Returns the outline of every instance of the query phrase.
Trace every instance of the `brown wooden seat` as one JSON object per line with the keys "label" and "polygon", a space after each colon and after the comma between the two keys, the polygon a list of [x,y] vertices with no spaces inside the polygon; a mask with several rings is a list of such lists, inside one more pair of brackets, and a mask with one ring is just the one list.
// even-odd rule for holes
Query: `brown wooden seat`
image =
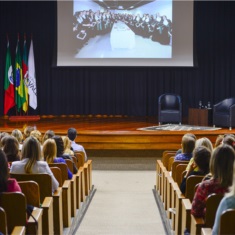
{"label": "brown wooden seat", "polygon": [[[32,214],[36,221],[30,216],[27,220],[26,215],[26,198],[24,194],[19,192],[16,192],[12,193],[1,193],[0,196],[0,205],[4,210],[6,214],[7,227],[8,233],[12,233],[15,226],[26,226],[27,228],[27,233],[32,234],[42,234],[42,209],[39,209],[33,210]],[[17,214],[16,212],[17,209]]]}
{"label": "brown wooden seat", "polygon": [[0,233],[4,234],[8,234],[7,227],[7,221],[6,214],[3,208],[0,207]]}
{"label": "brown wooden seat", "polygon": [[176,167],[175,177],[175,181],[178,185],[180,187],[182,180],[182,174],[185,170],[187,166],[187,164],[178,164]]}
{"label": "brown wooden seat", "polygon": [[85,156],[84,152],[80,151],[74,151],[75,156],[77,159],[77,167],[79,170],[79,167],[83,167],[83,166],[85,162]]}
{"label": "brown wooden seat", "polygon": [[53,212],[54,232],[56,234],[62,234],[63,232],[63,224],[62,203],[62,189],[59,187],[53,194],[52,191],[52,183],[51,176],[47,174],[17,174],[11,173],[10,176],[18,181],[29,181],[31,180],[37,182],[39,186],[40,190],[40,202],[43,202],[46,197],[53,197]]}
{"label": "brown wooden seat", "polygon": [[38,184],[34,181],[20,181],[19,184],[23,194],[26,196],[27,204],[31,205],[35,207],[40,207],[43,209],[42,222],[43,225],[42,230],[43,234],[50,234],[54,233],[53,214],[53,198],[51,197],[45,197],[41,205],[40,200],[40,189]]}
{"label": "brown wooden seat", "polygon": [[166,151],[168,152],[163,153],[162,158],[162,160],[161,158],[163,165],[168,169],[166,170],[171,170],[169,169],[168,168],[168,164],[170,157],[174,157],[176,152],[172,151],[173,152],[170,151]]}
{"label": "brown wooden seat", "polygon": [[[50,162],[49,167],[58,167],[61,171],[62,184],[61,185],[59,184],[60,187],[62,187],[62,194],[63,204],[62,202],[63,210],[63,223],[64,227],[69,227],[71,224],[71,182],[72,181],[68,180],[68,168],[67,164],[63,163],[51,163]],[[55,174],[54,176],[56,177]]]}
{"label": "brown wooden seat", "polygon": [[[176,167],[180,164],[188,164],[189,161],[174,161],[172,164],[172,170],[171,168],[172,173],[172,177],[174,180],[175,182],[176,180]],[[181,178],[182,173],[182,171],[180,176]]]}
{"label": "brown wooden seat", "polygon": [[199,234],[201,234],[201,228],[203,227],[207,227],[212,228],[214,224],[215,217],[218,206],[223,197],[223,195],[217,194],[213,194],[209,195],[206,201],[206,210],[205,219],[203,218],[197,218],[192,215],[191,214],[191,219],[190,234],[194,235]]}
{"label": "brown wooden seat", "polygon": [[[222,235],[234,235],[235,233],[235,223],[232,221],[235,221],[235,209],[228,209],[224,211],[221,216],[220,221],[219,234]],[[212,233],[212,229],[210,228],[202,228],[201,230],[201,234],[204,235],[211,235]]]}

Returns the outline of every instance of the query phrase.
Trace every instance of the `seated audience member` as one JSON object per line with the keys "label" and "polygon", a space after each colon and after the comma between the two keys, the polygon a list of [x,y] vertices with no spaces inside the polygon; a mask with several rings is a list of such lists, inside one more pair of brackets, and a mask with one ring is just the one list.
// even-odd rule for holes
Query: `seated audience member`
{"label": "seated audience member", "polygon": [[7,157],[8,162],[19,161],[21,157],[20,158],[19,149],[19,144],[16,138],[13,136],[8,135],[3,138],[3,150],[5,153]]}
{"label": "seated audience member", "polygon": [[233,170],[233,183],[229,190],[229,191],[221,201],[219,205],[217,210],[214,224],[212,232],[212,235],[217,235],[219,234],[220,218],[223,212],[229,209],[235,209],[235,165],[234,163]]}
{"label": "seated audience member", "polygon": [[175,161],[189,161],[192,157],[192,153],[194,149],[195,145],[195,139],[190,136],[186,135],[184,135],[182,139],[182,144],[181,142],[182,148],[182,153],[179,154],[175,156]]}
{"label": "seated audience member", "polygon": [[85,157],[85,161],[87,161],[87,156],[85,150],[83,146],[76,143],[75,140],[77,136],[77,132],[75,128],[69,128],[67,132],[68,137],[71,141],[71,145],[72,149],[74,152],[79,151],[85,152],[84,153]]}
{"label": "seated audience member", "polygon": [[[51,138],[54,139],[56,144],[57,156],[57,158],[69,159],[69,160],[73,161],[72,157],[69,155],[64,153],[64,144],[62,138],[59,136],[55,135],[55,136]],[[74,162],[73,163],[73,173],[76,174],[78,170]]]}
{"label": "seated audience member", "polygon": [[[196,136],[194,134],[190,133],[188,133],[184,134],[184,136],[182,138],[182,139],[186,136],[193,137],[191,138],[195,139],[195,142],[197,140]],[[182,153],[182,149],[178,149],[176,152],[175,156],[176,156],[181,153]]]}
{"label": "seated audience member", "polygon": [[30,132],[30,136],[31,136],[37,139],[41,145],[42,139],[42,135],[40,131],[38,130],[34,130]]}
{"label": "seated audience member", "polygon": [[218,135],[216,139],[215,143],[214,147],[215,145],[215,148],[219,146],[221,143],[222,145],[222,143],[224,136],[222,135]]}
{"label": "seated audience member", "polygon": [[222,142],[223,144],[227,144],[234,148],[235,148],[235,137],[232,135],[225,135]]}
{"label": "seated audience member", "polygon": [[71,142],[67,136],[63,136],[62,138],[64,143],[64,153],[70,155],[70,156],[74,156],[74,153],[71,149]]}
{"label": "seated audience member", "polygon": [[15,137],[17,140],[19,144],[19,150],[23,149],[22,148],[23,139],[23,135],[21,131],[17,129],[16,129],[12,131],[11,135]]}
{"label": "seated audience member", "polygon": [[[57,152],[56,147],[56,143],[54,139],[49,139],[45,141],[43,145],[43,153],[44,159],[48,164],[51,163],[66,163],[64,159],[60,157],[56,157]],[[68,168],[68,179],[72,179],[73,174],[72,173]]]}
{"label": "seated audience member", "polygon": [[233,170],[233,166],[235,155],[235,151],[230,145],[222,144],[215,149],[212,154],[210,162],[210,168],[211,178],[207,180],[202,181],[199,185],[195,193],[194,198],[192,202],[192,207],[191,214],[197,217],[204,217],[205,215],[206,201],[208,196],[214,193],[217,194],[223,194],[227,192],[229,187],[232,185]]}
{"label": "seated audience member", "polygon": [[[196,139],[195,148],[196,148],[200,146],[204,146],[208,148],[212,154],[213,148],[213,146],[211,142],[208,138],[204,137],[202,138],[201,138],[197,140]],[[192,167],[193,161],[194,163],[194,159],[193,156],[190,160],[186,169],[187,172],[192,171]],[[193,169],[195,171],[199,170],[198,169],[197,167]],[[187,178],[187,173],[186,176]]]}
{"label": "seated audience member", "polygon": [[42,144],[48,139],[54,137],[52,136],[56,136],[55,135],[54,131],[50,130],[47,130],[44,135],[42,139]]}
{"label": "seated audience member", "polygon": [[6,156],[4,152],[0,149],[0,193],[5,192],[21,192],[21,189],[19,185],[15,179],[13,178],[9,178],[8,169],[8,164]]}
{"label": "seated audience member", "polygon": [[29,137],[31,132],[36,129],[34,128],[36,127],[30,126],[26,126],[24,129],[23,133],[24,135],[24,139],[25,139]]}
{"label": "seated audience member", "polygon": [[2,132],[0,135],[0,148],[2,149],[4,142],[3,138],[5,138],[3,137],[10,135],[6,132]]}
{"label": "seated audience member", "polygon": [[[185,193],[186,189],[186,181],[189,176],[196,175],[200,175],[204,176],[209,173],[209,166],[211,155],[211,151],[207,148],[203,146],[199,146],[201,147],[196,147],[193,152],[193,156],[194,160],[192,164],[192,168],[191,169],[188,173],[186,177],[185,176],[180,186],[180,189],[183,194]],[[197,172],[193,169],[198,168]]]}
{"label": "seated audience member", "polygon": [[11,166],[10,173],[27,174],[38,174],[43,173],[48,174],[51,176],[52,180],[52,192],[53,192],[58,188],[59,184],[57,180],[55,178],[47,163],[43,161],[42,160],[42,155],[41,148],[40,144],[36,138],[32,137],[28,137],[24,142],[22,149],[22,160],[20,161],[13,162]]}

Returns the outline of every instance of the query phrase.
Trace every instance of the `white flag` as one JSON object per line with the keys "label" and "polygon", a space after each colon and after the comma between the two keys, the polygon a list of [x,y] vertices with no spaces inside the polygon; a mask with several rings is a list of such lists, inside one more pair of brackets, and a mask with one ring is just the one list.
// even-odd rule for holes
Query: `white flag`
{"label": "white flag", "polygon": [[34,109],[38,108],[37,107],[37,91],[36,80],[35,69],[34,56],[33,45],[33,41],[31,40],[30,48],[29,52],[28,63],[28,85],[29,103],[30,107],[32,107]]}

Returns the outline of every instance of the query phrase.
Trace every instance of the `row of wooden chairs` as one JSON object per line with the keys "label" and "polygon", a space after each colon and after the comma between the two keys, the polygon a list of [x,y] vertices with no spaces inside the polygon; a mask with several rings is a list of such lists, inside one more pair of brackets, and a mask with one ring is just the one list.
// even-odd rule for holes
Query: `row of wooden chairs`
{"label": "row of wooden chairs", "polygon": [[[77,210],[81,208],[82,203],[86,202],[86,198],[91,193],[92,187],[92,160],[85,161],[82,153],[76,153],[76,158],[72,160],[66,160],[66,164],[63,163],[49,164],[52,171],[59,183],[59,188],[52,194],[52,184],[51,177],[47,174],[15,174],[11,173],[9,176],[18,180],[23,193],[11,193],[11,195],[23,195],[25,199],[25,203],[29,204],[38,209],[32,211],[35,214],[37,210],[41,211],[41,218],[36,222],[37,226],[37,230],[30,232],[30,234],[63,234],[63,229],[71,226],[72,217],[76,217]],[[20,204],[17,200],[13,200],[18,203],[15,208],[13,206],[6,210],[6,205],[2,205],[2,199],[0,202],[5,211],[9,234],[13,229],[15,224],[22,226],[25,226],[25,221],[26,210],[23,211],[24,217],[24,223],[18,224],[12,218],[12,213],[15,213],[19,219],[18,213],[22,209],[17,208]],[[72,179],[68,181],[67,167],[73,172],[73,161],[74,161],[78,169],[78,173],[74,174]],[[26,228],[28,234],[28,226],[30,219],[29,217]],[[35,219],[40,216],[34,215]],[[31,230],[36,227],[31,226]],[[10,199],[9,205],[13,199]],[[13,220],[13,224],[11,227],[11,222]],[[25,208],[24,204],[21,208]],[[3,193],[3,195],[7,194],[8,193]],[[3,234],[7,234],[4,231]]]}
{"label": "row of wooden chairs", "polygon": [[[156,192],[160,197],[163,207],[166,211],[166,214],[171,222],[171,227],[175,234],[184,234],[186,228],[190,230],[190,234],[201,234],[206,235],[211,234],[211,229],[213,226],[215,218],[217,208],[223,196],[214,194],[210,195],[207,200],[206,205],[206,213],[205,218],[196,218],[191,215],[191,203],[193,199],[197,184],[201,182],[204,176],[191,176],[187,178],[186,185],[186,190],[185,194],[182,194],[179,187],[186,172],[185,171],[188,162],[180,161],[175,162],[171,160],[174,156],[176,152],[172,151],[164,151],[163,155],[161,160],[157,160],[156,167]],[[220,229],[220,234],[230,234],[228,228],[232,229],[232,225],[226,226],[223,224]],[[224,216],[226,218],[229,216],[234,216],[234,213],[229,210]],[[233,234],[235,234],[235,224],[233,227]],[[228,230],[223,230],[224,226]],[[203,226],[205,228],[202,230]]]}

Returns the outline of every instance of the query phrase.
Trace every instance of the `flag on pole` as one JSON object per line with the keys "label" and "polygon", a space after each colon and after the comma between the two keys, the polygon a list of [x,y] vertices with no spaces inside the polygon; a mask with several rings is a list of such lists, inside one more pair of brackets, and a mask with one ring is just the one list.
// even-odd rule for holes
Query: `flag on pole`
{"label": "flag on pole", "polygon": [[15,106],[14,91],[14,84],[13,73],[11,57],[10,52],[9,43],[9,39],[6,40],[8,40],[7,43],[6,62],[5,69],[4,86],[4,107],[4,115],[6,115],[8,113],[9,109]]}
{"label": "flag on pole", "polygon": [[22,70],[22,62],[20,54],[19,41],[19,35],[18,38],[16,50],[15,67],[15,100],[18,112],[21,108],[23,106],[24,102],[26,102],[24,85],[23,81]]}
{"label": "flag on pole", "polygon": [[26,40],[26,36],[24,36],[24,40],[23,57],[22,66],[23,78],[25,93],[25,102],[23,104],[23,109],[26,113],[28,110],[28,60],[27,49]]}
{"label": "flag on pole", "polygon": [[37,90],[36,81],[35,68],[34,57],[33,44],[33,40],[31,39],[29,54],[28,63],[28,85],[29,103],[30,107],[33,107],[31,108],[36,109],[37,107]]}

